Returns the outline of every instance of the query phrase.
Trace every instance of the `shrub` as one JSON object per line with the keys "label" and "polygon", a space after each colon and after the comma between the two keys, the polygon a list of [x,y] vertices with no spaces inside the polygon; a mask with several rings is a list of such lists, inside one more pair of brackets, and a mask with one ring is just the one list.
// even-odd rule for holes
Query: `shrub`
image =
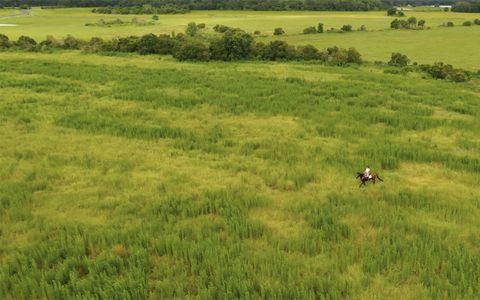
{"label": "shrub", "polygon": [[404,17],[405,15],[406,14],[402,11],[399,11],[398,14],[399,17]]}
{"label": "shrub", "polygon": [[254,33],[254,35],[259,35],[262,33],[258,30],[255,30]]}
{"label": "shrub", "polygon": [[70,35],[66,35],[68,36],[63,40],[63,43],[62,48],[67,49],[72,49],[74,50],[79,49],[84,45],[84,41],[76,38]]}
{"label": "shrub", "polygon": [[210,56],[209,52],[209,48],[204,44],[200,42],[196,41],[187,40],[177,46],[174,52],[173,56],[177,59],[181,61],[189,60],[198,61],[208,61]]}
{"label": "shrub", "polygon": [[[139,43],[141,38],[140,38],[136,36],[131,36],[129,37],[125,37],[119,38],[113,41],[113,47],[115,51],[126,52],[135,52],[139,51]],[[146,41],[144,40],[142,47],[142,51],[144,52],[148,52],[147,48],[148,49]]]}
{"label": "shrub", "polygon": [[418,26],[423,28],[425,26],[426,22],[426,21],[422,19],[423,20],[419,20],[418,22]]}
{"label": "shrub", "polygon": [[324,31],[324,25],[323,23],[319,23],[317,26],[317,32],[319,33],[323,33]]}
{"label": "shrub", "polygon": [[442,26],[447,27],[454,27],[454,23],[450,21],[446,22],[445,21],[442,25]]}
{"label": "shrub", "polygon": [[315,27],[311,26],[312,27],[308,27],[303,30],[303,33],[306,34],[313,34],[317,33],[317,29]]}
{"label": "shrub", "polygon": [[362,63],[361,54],[354,48],[349,48],[347,51],[347,62],[350,63],[360,64]]}
{"label": "shrub", "polygon": [[102,38],[96,37],[92,37],[88,43],[86,45],[86,50],[93,52],[97,52],[104,51],[106,47],[105,46],[106,43],[105,42]]}
{"label": "shrub", "polygon": [[62,48],[62,46],[60,42],[52,36],[50,35],[49,34],[45,40],[39,43],[37,47],[42,51],[43,51],[56,48]]}
{"label": "shrub", "polygon": [[197,28],[200,29],[205,29],[206,28],[206,24],[204,23],[199,23],[198,25],[197,23]]}
{"label": "shrub", "polygon": [[346,32],[351,32],[352,30],[352,25],[350,25],[346,24],[348,25],[344,25],[341,27],[341,31]]}
{"label": "shrub", "polygon": [[302,46],[298,48],[298,54],[299,58],[307,61],[310,60],[317,60],[321,58],[321,56],[319,50],[315,47],[311,45],[305,45],[307,46]]}
{"label": "shrub", "polygon": [[195,36],[198,30],[198,28],[195,22],[191,22],[187,24],[187,29],[186,27],[185,33],[190,36]]}
{"label": "shrub", "polygon": [[236,30],[234,31],[228,31],[224,34],[222,38],[212,41],[210,45],[210,54],[212,59],[225,60],[238,60],[250,58],[253,54],[253,47],[254,41],[253,37],[249,34],[243,31]]}
{"label": "shrub", "polygon": [[410,61],[410,60],[406,55],[399,53],[392,53],[390,61],[389,60],[388,64],[393,66],[402,67],[407,66]]}
{"label": "shrub", "polygon": [[37,44],[37,43],[33,38],[26,36],[22,36],[24,35],[20,36],[16,43],[15,43],[18,48],[29,51],[34,51]]}
{"label": "shrub", "polygon": [[279,28],[275,28],[273,34],[274,35],[281,35],[285,34],[285,32],[282,28],[278,27]]}
{"label": "shrub", "polygon": [[410,19],[409,17],[407,21],[409,26],[409,27],[413,27],[417,26],[417,19],[414,17],[410,17]]}
{"label": "shrub", "polygon": [[464,21],[462,25],[465,26],[472,26],[473,25],[472,21],[465,21],[465,23]]}
{"label": "shrub", "polygon": [[476,25],[480,25],[480,18],[479,20],[478,18],[474,20],[473,23]]}
{"label": "shrub", "polygon": [[221,33],[223,33],[227,31],[232,29],[233,28],[224,25],[220,25],[218,24],[213,27],[214,31]]}
{"label": "shrub", "polygon": [[367,27],[365,25],[361,25],[359,29],[357,30],[362,31],[367,31]]}
{"label": "shrub", "polygon": [[321,60],[328,61],[337,65],[345,65],[349,63],[354,63],[359,64],[362,62],[360,53],[354,48],[346,49],[340,48],[336,47],[331,47],[326,49],[321,55]]}
{"label": "shrub", "polygon": [[276,40],[269,43],[264,49],[261,57],[265,60],[277,61],[278,60],[292,60],[297,57],[297,53],[295,48],[284,41]]}
{"label": "shrub", "polygon": [[395,19],[391,22],[390,27],[393,29],[404,29],[409,28],[409,24],[408,22],[404,20]]}
{"label": "shrub", "polygon": [[387,9],[387,16],[396,16],[397,12],[397,9],[395,7],[391,7]]}
{"label": "shrub", "polygon": [[446,79],[457,82],[469,81],[470,77],[468,72],[462,69],[455,69],[452,65],[446,64],[442,62],[438,62],[432,65],[420,65],[420,69],[425,72],[432,76],[432,78],[437,79]]}
{"label": "shrub", "polygon": [[159,20],[159,16],[157,15],[153,15],[152,18],[152,20],[156,21]]}
{"label": "shrub", "polygon": [[447,79],[448,79],[455,82],[465,82],[469,80],[470,78],[470,77],[466,71],[461,69],[452,69],[449,73],[447,77]]}
{"label": "shrub", "polygon": [[158,45],[158,37],[151,33],[143,36],[139,40],[137,49],[138,53],[142,55],[158,53],[157,47]]}
{"label": "shrub", "polygon": [[8,47],[10,47],[10,43],[9,39],[6,35],[2,34],[0,34],[0,49],[10,48]]}

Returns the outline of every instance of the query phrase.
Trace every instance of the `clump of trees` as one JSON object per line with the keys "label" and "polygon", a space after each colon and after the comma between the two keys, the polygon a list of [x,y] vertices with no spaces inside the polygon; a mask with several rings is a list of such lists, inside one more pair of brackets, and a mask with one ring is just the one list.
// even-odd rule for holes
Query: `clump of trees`
{"label": "clump of trees", "polygon": [[417,21],[416,17],[411,17],[406,20],[402,19],[395,19],[391,22],[390,27],[390,28],[395,29],[424,29],[426,24],[425,20],[421,20]]}
{"label": "clump of trees", "polygon": [[[397,67],[401,67],[405,71],[404,73],[413,71],[417,70],[426,73],[430,76],[435,79],[448,80],[456,82],[464,82],[470,80],[471,74],[467,71],[459,68],[455,68],[451,65],[440,62],[435,63],[432,65],[428,64],[424,64],[417,66],[415,62],[413,66],[408,66],[410,59],[406,55],[399,53],[392,53],[390,61],[387,63],[391,66]],[[399,72],[387,72],[390,73],[401,73]]]}
{"label": "clump of trees", "polygon": [[169,14],[184,14],[190,11],[190,10],[184,7],[168,4],[170,5],[165,5],[157,7],[147,4],[139,6],[112,6],[100,7],[92,9],[92,13],[109,14]]}

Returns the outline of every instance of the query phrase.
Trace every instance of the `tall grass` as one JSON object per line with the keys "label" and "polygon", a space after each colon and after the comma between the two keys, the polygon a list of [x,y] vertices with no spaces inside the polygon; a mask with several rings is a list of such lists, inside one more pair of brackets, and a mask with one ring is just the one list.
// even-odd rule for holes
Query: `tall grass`
{"label": "tall grass", "polygon": [[[382,73],[382,67],[341,68],[304,64],[221,63],[189,64],[134,57],[122,58],[69,54],[64,58],[46,54],[9,54],[0,59],[0,143],[0,298],[28,299],[39,298],[63,299],[228,298],[292,298],[296,299],[397,298],[407,295],[413,298],[452,298],[475,299],[480,295],[479,214],[478,186],[480,182],[478,82],[455,84]],[[385,181],[359,189],[354,174],[369,164]]]}

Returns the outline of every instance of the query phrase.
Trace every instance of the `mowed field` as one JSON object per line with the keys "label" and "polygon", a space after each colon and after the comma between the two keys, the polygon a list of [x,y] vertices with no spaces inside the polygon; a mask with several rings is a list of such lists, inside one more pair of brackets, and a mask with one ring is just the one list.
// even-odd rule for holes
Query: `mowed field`
{"label": "mowed field", "polygon": [[[346,68],[297,63],[181,63],[156,56],[105,56],[68,52],[47,54],[1,52],[0,56],[0,299],[90,299],[194,298],[213,299],[254,298],[303,299],[439,299],[450,298],[477,299],[480,295],[480,92],[478,78],[464,84],[430,80],[415,72],[405,76],[385,74],[383,67],[362,66]],[[370,164],[385,181],[359,189],[355,174]]]}
{"label": "mowed field", "polygon": [[[464,27],[460,25],[465,21],[480,18],[480,14],[473,14],[445,12],[406,11],[407,17],[414,16],[419,20],[424,19],[431,30],[389,30],[390,23],[394,18],[386,16],[385,11],[377,12],[284,12],[196,11],[181,15],[161,15],[160,20],[149,26],[127,25],[107,27],[93,26],[84,26],[88,23],[96,23],[101,19],[109,21],[119,18],[127,22],[135,17],[141,20],[152,20],[150,15],[114,15],[92,14],[90,8],[58,9],[43,10],[35,7],[29,16],[3,19],[2,23],[15,23],[16,27],[0,27],[0,31],[15,40],[21,35],[28,35],[38,40],[43,40],[48,34],[58,38],[72,35],[76,37],[88,39],[95,36],[106,38],[112,38],[116,36],[141,35],[152,32],[166,34],[184,32],[187,23],[192,22],[207,24],[207,31],[217,24],[238,27],[252,33],[258,29],[263,35],[256,40],[266,42],[276,38],[272,36],[274,27],[282,27],[287,34],[280,38],[297,45],[311,44],[321,49],[332,46],[347,47],[355,47],[368,60],[388,61],[392,52],[400,52],[406,54],[414,61],[421,63],[446,62],[465,69],[476,70],[480,69],[480,52],[477,45],[480,40],[480,26]],[[302,30],[309,26],[315,26],[320,22],[324,23],[325,29],[337,28],[350,23],[355,30],[364,24],[367,28],[368,32],[337,33],[304,35]],[[457,27],[451,28],[438,27],[448,21],[453,21]]]}

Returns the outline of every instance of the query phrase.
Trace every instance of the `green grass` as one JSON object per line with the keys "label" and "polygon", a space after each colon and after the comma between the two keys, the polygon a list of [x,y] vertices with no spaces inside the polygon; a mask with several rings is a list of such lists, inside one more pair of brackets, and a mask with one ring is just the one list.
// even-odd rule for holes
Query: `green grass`
{"label": "green grass", "polygon": [[[5,19],[1,22],[18,24],[18,26],[0,28],[0,33],[6,34],[14,40],[21,35],[29,35],[40,41],[48,35],[64,37],[70,34],[76,37],[87,39],[94,36],[112,38],[116,36],[141,35],[148,33],[161,33],[184,32],[187,22],[206,23],[208,31],[217,24],[239,27],[252,33],[258,29],[265,36],[258,39],[260,41],[268,41],[273,39],[272,35],[274,27],[282,27],[287,33],[281,38],[295,44],[312,44],[321,48],[333,46],[357,48],[367,60],[388,60],[392,52],[406,53],[412,60],[421,63],[446,62],[458,67],[474,70],[480,69],[480,56],[477,43],[480,38],[480,26],[465,27],[460,26],[464,21],[480,18],[480,14],[472,14],[448,12],[437,12],[407,11],[407,17],[414,16],[419,20],[424,18],[431,29],[422,31],[406,30],[401,31],[389,30],[390,23],[394,18],[386,16],[385,11],[373,12],[281,12],[197,11],[181,15],[162,15],[154,26],[140,26],[134,25],[106,27],[84,25],[88,23],[97,23],[101,18],[107,21],[119,18],[128,22],[134,17],[149,21],[151,16],[145,15],[138,16],[130,15],[112,15],[92,14],[88,8],[59,9],[43,10],[36,7],[29,16]],[[338,28],[345,24],[351,24],[355,30],[362,25],[366,25],[368,32],[335,33],[316,35],[302,35],[303,29],[309,26],[315,26],[320,22],[324,23],[325,29]],[[454,28],[440,28],[441,23],[452,21],[458,26]]]}
{"label": "green grass", "polygon": [[[480,94],[478,78],[464,84],[425,79],[415,72],[405,76],[385,74],[382,67],[365,66],[344,68],[297,63],[178,63],[165,56],[104,56],[67,52],[47,54],[5,52],[0,57],[0,219],[0,298],[80,298],[268,298],[373,299],[479,298],[480,292],[480,206],[478,188],[480,181]],[[353,174],[368,165],[379,171],[385,181],[360,190]]]}

